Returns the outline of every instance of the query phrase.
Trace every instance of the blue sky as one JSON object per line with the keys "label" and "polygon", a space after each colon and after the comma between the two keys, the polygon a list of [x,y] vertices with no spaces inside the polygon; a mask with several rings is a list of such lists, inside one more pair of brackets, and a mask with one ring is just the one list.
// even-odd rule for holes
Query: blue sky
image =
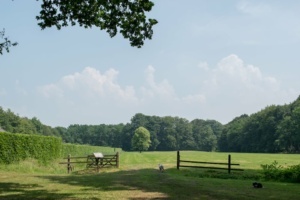
{"label": "blue sky", "polygon": [[43,123],[52,126],[67,126],[71,124],[113,124],[129,122],[132,116],[137,113],[160,116],[178,116],[190,120],[197,119],[215,119],[224,124],[242,114],[252,114],[270,105],[282,105],[294,101],[300,94],[300,1],[288,0],[284,1],[276,0],[190,0],[186,1],[172,0],[155,0],[153,9],[149,16],[158,20],[159,24],[154,27],[153,39],[146,41],[144,46],[140,49],[130,46],[129,42],[119,35],[111,39],[107,33],[94,28],[67,27],[59,31],[54,27],[41,31],[34,16],[39,14],[40,2],[16,0],[14,1],[0,1],[0,29],[5,28],[7,34],[12,41],[17,41],[19,46],[11,48],[11,53],[4,53],[0,58],[0,106],[5,109],[10,109],[21,116],[36,117]]}

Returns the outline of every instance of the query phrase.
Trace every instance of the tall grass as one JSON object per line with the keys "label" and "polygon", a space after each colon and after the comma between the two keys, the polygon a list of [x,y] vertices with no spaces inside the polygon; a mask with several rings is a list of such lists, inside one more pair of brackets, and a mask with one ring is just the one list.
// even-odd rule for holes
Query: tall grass
{"label": "tall grass", "polygon": [[27,159],[17,163],[13,163],[8,165],[4,164],[0,165],[0,172],[12,172],[28,174],[54,174],[62,174],[66,173],[66,167],[58,163],[62,160],[58,159],[57,159],[45,165],[46,164],[42,164],[38,161],[34,159]]}

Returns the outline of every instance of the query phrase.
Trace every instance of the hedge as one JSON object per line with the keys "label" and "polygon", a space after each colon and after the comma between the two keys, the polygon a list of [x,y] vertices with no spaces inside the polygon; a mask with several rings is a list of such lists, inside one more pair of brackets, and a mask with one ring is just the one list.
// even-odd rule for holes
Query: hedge
{"label": "hedge", "polygon": [[50,136],[44,136],[29,134],[19,134],[3,132],[0,132],[0,164],[9,164],[21,161],[30,158],[37,159],[40,163],[46,164],[55,159],[65,157],[70,154],[73,156],[84,156],[92,154],[94,152],[101,152],[105,154],[110,154],[116,151],[120,151],[123,149],[117,148],[107,147],[93,146],[87,145],[67,144],[63,144],[61,138]]}
{"label": "hedge", "polygon": [[30,158],[36,159],[42,163],[46,163],[60,157],[62,152],[62,142],[61,138],[50,136],[31,135],[25,134],[14,134],[5,132],[0,133],[0,163],[9,164]]}

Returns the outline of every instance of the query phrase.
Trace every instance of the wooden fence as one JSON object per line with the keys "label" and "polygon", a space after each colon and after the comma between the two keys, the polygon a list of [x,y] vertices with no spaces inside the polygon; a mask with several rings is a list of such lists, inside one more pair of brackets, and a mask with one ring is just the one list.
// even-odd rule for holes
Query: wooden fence
{"label": "wooden fence", "polygon": [[[74,165],[72,164],[86,163],[86,168],[93,168],[97,169],[98,173],[100,168],[109,167],[115,167],[119,168],[119,153],[117,152],[116,154],[110,155],[103,155],[103,157],[99,158],[98,158],[93,155],[89,155],[84,157],[80,157],[76,156],[75,157],[71,157],[71,155],[67,155],[69,156],[63,159],[67,159],[67,162],[61,162],[58,164],[67,164],[67,172],[69,173],[74,170]],[[74,161],[71,160],[73,159]]]}
{"label": "wooden fence", "polygon": [[[198,168],[218,169],[224,170],[228,170],[229,175],[230,174],[232,170],[241,171],[243,171],[243,169],[233,168],[230,166],[238,166],[241,164],[237,164],[231,163],[231,155],[228,155],[228,161],[227,163],[213,162],[207,162],[195,161],[181,160],[180,157],[180,151],[177,151],[177,168],[179,171],[180,167]],[[199,164],[197,165],[183,165],[180,163],[188,163]],[[224,165],[227,167],[218,167],[215,165]],[[211,166],[206,166],[209,165]]]}

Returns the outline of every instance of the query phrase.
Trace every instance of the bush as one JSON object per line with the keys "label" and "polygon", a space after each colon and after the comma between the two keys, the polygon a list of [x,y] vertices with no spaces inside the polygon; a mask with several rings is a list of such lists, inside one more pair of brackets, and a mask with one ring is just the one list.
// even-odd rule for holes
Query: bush
{"label": "bush", "polygon": [[288,175],[287,177],[290,181],[300,183],[300,164],[291,166],[286,170],[285,169],[286,173],[284,174]]}
{"label": "bush", "polygon": [[278,180],[280,176],[282,168],[284,168],[280,165],[279,165],[277,161],[275,161],[271,164],[269,164],[261,165],[261,166],[263,170],[264,178],[268,180]]}
{"label": "bush", "polygon": [[273,180],[280,181],[295,182],[300,183],[300,164],[296,165],[288,166],[290,167],[285,168],[280,165],[279,165],[277,161],[274,161],[273,163],[269,165],[270,164],[261,165],[263,172],[264,178],[267,180]]}

